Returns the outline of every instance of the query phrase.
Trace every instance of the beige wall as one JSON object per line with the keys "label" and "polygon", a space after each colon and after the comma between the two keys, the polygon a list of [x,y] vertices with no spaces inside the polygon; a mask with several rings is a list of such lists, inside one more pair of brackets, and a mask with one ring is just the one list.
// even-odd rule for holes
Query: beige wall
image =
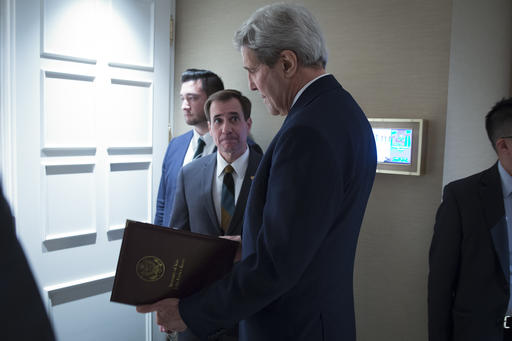
{"label": "beige wall", "polygon": [[445,152],[443,172],[443,184],[475,173],[492,165],[498,159],[484,129],[484,115],[502,98],[510,96],[510,86],[512,67],[512,0],[500,0],[484,1],[478,0],[453,0],[449,79],[446,126]]}
{"label": "beige wall", "polygon": [[[428,253],[435,211],[440,201],[443,164],[443,148],[446,114],[450,40],[451,0],[396,0],[392,1],[372,0],[306,0],[301,2],[312,11],[319,20],[325,35],[329,52],[328,72],[333,73],[344,87],[354,96],[369,117],[423,118],[428,120],[428,149],[425,175],[418,177],[377,174],[358,245],[354,283],[355,287],[358,340],[406,340],[423,341],[427,339],[426,295]],[[254,105],[253,118],[253,134],[257,142],[266,148],[282,122],[281,118],[270,117],[256,93],[249,93],[240,55],[232,46],[232,34],[252,12],[270,1],[213,0],[177,0],[176,23],[175,97],[179,91],[179,74],[190,66],[210,69],[221,75],[227,87],[237,88],[248,94]],[[174,109],[174,133],[179,134],[187,130],[177,102]]]}
{"label": "beige wall", "polygon": [[[176,35],[175,58],[175,98],[179,98],[180,80],[180,75],[186,68],[202,68],[211,70],[218,74],[223,80],[226,88],[233,88],[242,91],[251,101],[253,105],[252,113],[253,125],[251,131],[257,141],[265,150],[282,123],[282,118],[270,118],[258,94],[249,92],[246,73],[242,66],[240,53],[233,47],[232,40],[235,31],[248,16],[256,9],[269,2],[253,1],[219,0],[212,1],[202,0],[178,0],[176,4]],[[179,101],[175,101],[173,117],[173,130],[175,136],[190,129],[183,120]]]}

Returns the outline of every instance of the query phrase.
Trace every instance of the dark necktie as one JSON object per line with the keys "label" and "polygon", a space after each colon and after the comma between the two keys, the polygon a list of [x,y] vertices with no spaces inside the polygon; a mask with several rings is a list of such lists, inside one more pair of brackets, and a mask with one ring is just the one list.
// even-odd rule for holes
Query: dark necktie
{"label": "dark necktie", "polygon": [[193,159],[197,159],[201,157],[205,146],[205,143],[203,139],[199,138],[197,143],[197,147],[193,156]]}
{"label": "dark necktie", "polygon": [[235,207],[234,182],[232,174],[234,170],[231,165],[227,165],[224,170],[224,174],[222,190],[221,199],[221,226],[225,233],[227,232],[232,217],[234,213]]}

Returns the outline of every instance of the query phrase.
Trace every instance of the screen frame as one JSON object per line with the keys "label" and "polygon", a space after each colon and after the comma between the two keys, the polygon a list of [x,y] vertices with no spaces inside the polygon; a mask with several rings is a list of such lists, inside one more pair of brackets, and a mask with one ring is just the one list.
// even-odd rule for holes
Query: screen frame
{"label": "screen frame", "polygon": [[411,175],[418,176],[424,174],[424,154],[426,134],[426,120],[422,119],[410,119],[388,118],[368,118],[372,128],[376,128],[399,129],[412,129],[411,163],[407,164],[393,163],[384,163],[378,162],[376,173],[382,173],[404,175]]}

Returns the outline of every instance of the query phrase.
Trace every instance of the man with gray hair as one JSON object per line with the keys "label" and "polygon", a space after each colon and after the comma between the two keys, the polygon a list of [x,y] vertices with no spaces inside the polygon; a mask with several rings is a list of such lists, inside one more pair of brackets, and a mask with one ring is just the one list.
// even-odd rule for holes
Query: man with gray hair
{"label": "man with gray hair", "polygon": [[272,115],[287,115],[283,125],[270,144],[255,175],[247,204],[242,236],[242,258],[227,276],[196,294],[182,299],[164,299],[154,304],[137,307],[139,312],[156,311],[157,323],[165,330],[182,330],[189,328],[202,339],[212,339],[240,320],[240,340],[337,340],[352,341],[356,340],[353,292],[353,266],[359,231],[375,175],[376,153],[372,130],[363,112],[355,101],[325,69],[327,55],[324,40],[316,20],[304,7],[292,4],[272,4],[257,10],[235,34],[235,44],[241,51],[251,90],[258,91]]}

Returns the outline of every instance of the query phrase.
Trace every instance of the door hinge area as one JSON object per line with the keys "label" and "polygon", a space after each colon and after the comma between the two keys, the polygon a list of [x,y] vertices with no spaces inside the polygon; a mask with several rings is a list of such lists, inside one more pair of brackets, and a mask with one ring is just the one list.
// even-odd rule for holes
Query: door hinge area
{"label": "door hinge area", "polygon": [[172,47],[174,39],[174,20],[172,16],[170,18],[170,46]]}
{"label": "door hinge area", "polygon": [[170,123],[168,126],[168,142],[170,142],[173,137],[172,132],[172,128]]}

